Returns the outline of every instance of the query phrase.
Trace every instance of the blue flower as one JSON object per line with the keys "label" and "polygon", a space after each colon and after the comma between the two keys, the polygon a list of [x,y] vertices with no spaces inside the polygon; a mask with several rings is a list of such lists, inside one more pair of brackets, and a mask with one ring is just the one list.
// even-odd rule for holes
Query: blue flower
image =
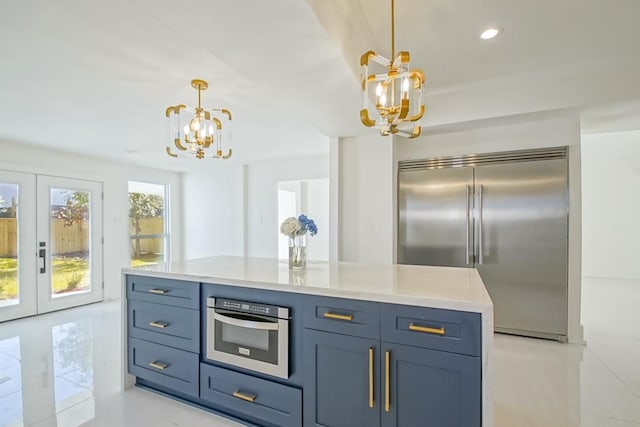
{"label": "blue flower", "polygon": [[317,227],[314,221],[315,220],[309,219],[306,215],[302,214],[298,217],[298,222],[300,223],[301,227],[301,228],[297,234],[302,235],[309,231],[310,235],[313,236],[317,233]]}

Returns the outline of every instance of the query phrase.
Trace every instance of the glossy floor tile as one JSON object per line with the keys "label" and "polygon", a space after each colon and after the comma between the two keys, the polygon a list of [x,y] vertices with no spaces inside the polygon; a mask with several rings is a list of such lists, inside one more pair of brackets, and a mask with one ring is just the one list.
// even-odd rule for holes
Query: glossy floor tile
{"label": "glossy floor tile", "polygon": [[495,397],[496,427],[520,426],[543,427],[640,427],[640,311],[637,307],[640,302],[640,281],[632,281],[583,278],[582,318],[587,345],[572,345],[496,334],[495,344],[496,356],[496,384]]}
{"label": "glossy floor tile", "polygon": [[[199,426],[223,427],[240,425],[214,415],[137,388],[120,392],[120,303],[111,302],[0,324],[0,426],[62,427],[67,426]],[[495,399],[496,427],[640,427],[640,311],[636,307],[640,301],[640,281],[583,279],[583,320],[587,345],[568,345],[548,341],[500,335],[495,338],[496,364]]]}
{"label": "glossy floor tile", "polygon": [[228,427],[240,425],[214,415],[137,388],[121,393],[120,388],[121,371],[120,302],[112,302],[92,305],[31,318],[0,324],[0,426],[36,426],[40,427],[93,426],[194,426]]}

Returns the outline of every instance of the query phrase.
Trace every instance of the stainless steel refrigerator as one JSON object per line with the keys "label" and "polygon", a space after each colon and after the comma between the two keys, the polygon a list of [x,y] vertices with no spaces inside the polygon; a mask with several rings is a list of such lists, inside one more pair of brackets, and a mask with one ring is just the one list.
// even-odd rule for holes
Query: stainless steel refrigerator
{"label": "stainless steel refrigerator", "polygon": [[398,263],[477,268],[494,303],[495,331],[567,341],[568,228],[569,199],[567,151],[565,147],[551,149],[489,154],[400,162],[398,176]]}

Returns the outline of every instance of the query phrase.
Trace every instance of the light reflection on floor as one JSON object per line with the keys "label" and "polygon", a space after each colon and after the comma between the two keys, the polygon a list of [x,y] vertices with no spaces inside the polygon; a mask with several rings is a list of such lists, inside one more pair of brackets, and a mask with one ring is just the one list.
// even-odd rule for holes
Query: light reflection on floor
{"label": "light reflection on floor", "polygon": [[121,392],[121,320],[120,301],[91,305],[10,322],[0,323],[0,427],[74,427],[79,425],[96,427],[143,426],[236,427],[240,425],[214,415],[137,388]]}
{"label": "light reflection on floor", "polygon": [[[67,316],[50,315],[9,323],[2,325],[0,339],[0,426],[29,426],[55,413],[62,424],[79,425],[95,417],[93,354],[93,318],[86,317],[57,324],[46,321]],[[12,332],[17,336],[4,337]],[[22,366],[31,366],[23,371]],[[71,408],[75,409],[70,412],[63,412]],[[73,417],[69,419],[71,412]]]}

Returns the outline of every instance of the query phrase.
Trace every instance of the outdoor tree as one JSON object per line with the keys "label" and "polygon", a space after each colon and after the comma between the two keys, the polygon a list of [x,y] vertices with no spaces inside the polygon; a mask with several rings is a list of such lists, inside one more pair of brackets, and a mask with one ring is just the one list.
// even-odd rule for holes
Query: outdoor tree
{"label": "outdoor tree", "polygon": [[87,220],[89,215],[89,192],[76,191],[65,194],[66,198],[65,205],[57,211],[56,216],[59,219],[63,221],[65,227]]}
{"label": "outdoor tree", "polygon": [[[163,197],[159,195],[131,192],[129,195],[129,217],[134,228],[135,234],[137,236],[141,233],[141,219],[153,217],[162,217],[164,206],[163,201]],[[134,255],[138,258],[141,254],[140,245],[140,238],[136,236],[135,240]]]}

